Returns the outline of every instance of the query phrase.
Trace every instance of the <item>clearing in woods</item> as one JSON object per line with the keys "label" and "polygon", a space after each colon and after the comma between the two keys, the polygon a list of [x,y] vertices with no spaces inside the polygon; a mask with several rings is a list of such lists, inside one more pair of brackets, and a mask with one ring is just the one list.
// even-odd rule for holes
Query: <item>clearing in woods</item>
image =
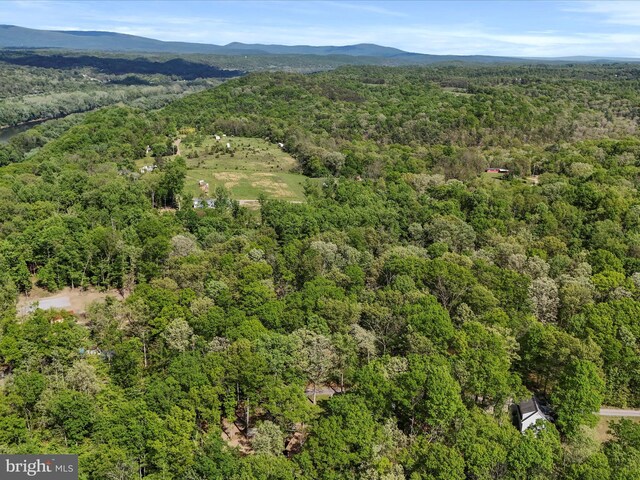
{"label": "clearing in woods", "polygon": [[38,287],[34,287],[28,296],[23,294],[18,298],[17,308],[19,315],[26,315],[32,311],[37,307],[44,310],[51,309],[61,309],[70,311],[78,315],[84,315],[91,304],[96,301],[100,302],[105,300],[108,295],[122,301],[123,297],[117,290],[97,291],[95,288],[84,290],[77,288],[74,289],[66,287],[58,292],[54,293],[49,292]]}
{"label": "clearing in woods", "polygon": [[610,426],[610,422],[618,421],[622,419],[622,418],[626,418],[636,423],[640,422],[640,417],[612,416],[600,416],[598,422],[598,423],[594,429],[594,437],[600,444],[612,438],[608,433]]}
{"label": "clearing in woods", "polygon": [[[186,161],[188,169],[185,184],[186,197],[214,198],[216,187],[223,186],[231,192],[232,199],[241,200],[257,200],[262,193],[268,198],[295,201],[304,201],[303,186],[308,177],[291,171],[297,166],[297,161],[279,147],[262,139],[242,137],[221,137],[219,141],[213,136],[198,137],[188,135],[180,141],[180,153]],[[209,185],[208,195],[199,184],[200,179]]]}

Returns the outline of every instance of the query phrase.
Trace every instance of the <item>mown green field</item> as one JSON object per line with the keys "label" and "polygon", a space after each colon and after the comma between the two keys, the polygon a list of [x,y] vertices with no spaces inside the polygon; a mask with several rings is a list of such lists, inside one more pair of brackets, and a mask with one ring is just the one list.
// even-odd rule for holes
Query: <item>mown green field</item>
{"label": "mown green field", "polygon": [[[291,173],[298,163],[278,146],[259,138],[223,137],[218,141],[213,137],[207,137],[199,144],[182,141],[180,147],[180,154],[186,159],[188,170],[184,189],[188,195],[204,198],[208,197],[199,185],[200,179],[209,184],[209,196],[214,196],[216,187],[223,186],[231,192],[233,198],[239,200],[248,200],[257,199],[261,193],[270,198],[297,201],[304,201],[303,186],[308,177],[297,173]],[[231,144],[231,149],[226,148],[227,143]]]}

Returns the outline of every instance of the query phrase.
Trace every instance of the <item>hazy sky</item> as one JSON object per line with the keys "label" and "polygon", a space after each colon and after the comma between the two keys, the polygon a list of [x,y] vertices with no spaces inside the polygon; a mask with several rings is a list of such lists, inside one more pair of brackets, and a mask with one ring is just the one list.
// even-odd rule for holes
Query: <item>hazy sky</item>
{"label": "hazy sky", "polygon": [[47,29],[107,30],[169,40],[222,44],[233,42],[326,45],[340,45],[366,42],[391,46],[415,52],[441,54],[475,54],[529,56],[558,56],[579,55],[640,57],[640,1],[363,1],[177,1],[173,0],[159,1],[68,1],[0,0],[0,23]]}

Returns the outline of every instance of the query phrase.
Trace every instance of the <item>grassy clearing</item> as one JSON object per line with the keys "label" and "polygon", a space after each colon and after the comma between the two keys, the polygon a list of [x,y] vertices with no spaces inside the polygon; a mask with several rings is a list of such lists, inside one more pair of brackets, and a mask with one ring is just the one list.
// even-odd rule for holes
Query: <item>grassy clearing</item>
{"label": "grassy clearing", "polygon": [[480,175],[483,180],[489,182],[499,182],[504,181],[504,174],[486,172],[482,172]]}
{"label": "grassy clearing", "polygon": [[640,417],[626,417],[604,416],[600,416],[597,424],[594,430],[594,437],[599,443],[603,443],[612,437],[607,433],[609,429],[609,422],[615,422],[619,421],[623,418],[626,418],[636,423],[640,423]]}
{"label": "grassy clearing", "polygon": [[503,180],[505,177],[505,175],[500,173],[486,172],[482,172],[481,176],[492,179],[499,180]]}
{"label": "grassy clearing", "polygon": [[[218,141],[213,137],[207,137],[199,144],[190,144],[183,140],[180,147],[181,155],[186,159],[188,168],[185,186],[186,193],[191,196],[206,198],[206,194],[197,183],[201,180],[209,184],[209,196],[214,196],[216,187],[223,186],[231,192],[233,199],[255,200],[262,194],[269,198],[297,201],[304,201],[303,186],[308,177],[291,171],[297,166],[297,161],[276,145],[257,138],[231,137],[223,137]],[[227,149],[227,142],[232,148]]]}
{"label": "grassy clearing", "polygon": [[455,87],[442,87],[442,90],[446,93],[447,93],[458,96],[464,96],[469,97],[473,95],[465,90],[467,89],[463,89]]}

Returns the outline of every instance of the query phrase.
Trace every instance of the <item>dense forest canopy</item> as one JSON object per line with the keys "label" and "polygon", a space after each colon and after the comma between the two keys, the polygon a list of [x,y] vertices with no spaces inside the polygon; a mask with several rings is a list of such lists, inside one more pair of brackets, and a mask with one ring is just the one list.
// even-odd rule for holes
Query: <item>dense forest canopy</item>
{"label": "dense forest canopy", "polygon": [[[211,130],[219,128],[239,134],[264,135],[279,138],[298,154],[308,174],[365,174],[367,169],[392,164],[393,169],[418,173],[436,167],[447,170],[468,168],[473,176],[482,171],[482,160],[458,162],[459,155],[478,157],[485,161],[501,155],[497,160],[528,173],[532,166],[517,163],[533,163],[541,153],[520,151],[592,139],[621,138],[638,135],[640,67],[629,65],[592,67],[579,66],[479,67],[445,66],[429,68],[405,68],[351,67],[314,75],[256,74],[175,103],[166,109],[177,122]],[[335,163],[335,151],[347,152],[345,161]],[[401,158],[401,162],[389,162],[388,156]],[[379,155],[385,156],[386,161],[374,161]]]}
{"label": "dense forest canopy", "polygon": [[[612,423],[606,440],[594,433],[599,406],[640,407],[640,139],[638,66],[448,66],[421,68],[348,67],[316,74],[257,73],[185,97],[153,112],[122,105],[43,124],[0,146],[0,364],[4,376],[0,393],[0,452],[66,452],[80,454],[81,478],[272,479],[636,479],[640,470],[640,425],[627,419]],[[265,137],[298,158],[300,172],[323,180],[306,184],[304,204],[263,198],[257,212],[242,207],[222,188],[215,191],[215,208],[194,209],[184,192],[186,160],[174,151],[176,138],[196,144],[201,136]],[[80,317],[67,311],[41,310],[18,316],[16,298],[37,287],[55,291],[65,287],[116,289],[127,299],[109,298]],[[553,419],[521,434],[513,424],[509,406],[533,395],[550,408]],[[153,155],[157,169],[140,175],[135,161]],[[484,173],[488,167],[509,169],[506,175]]]}

